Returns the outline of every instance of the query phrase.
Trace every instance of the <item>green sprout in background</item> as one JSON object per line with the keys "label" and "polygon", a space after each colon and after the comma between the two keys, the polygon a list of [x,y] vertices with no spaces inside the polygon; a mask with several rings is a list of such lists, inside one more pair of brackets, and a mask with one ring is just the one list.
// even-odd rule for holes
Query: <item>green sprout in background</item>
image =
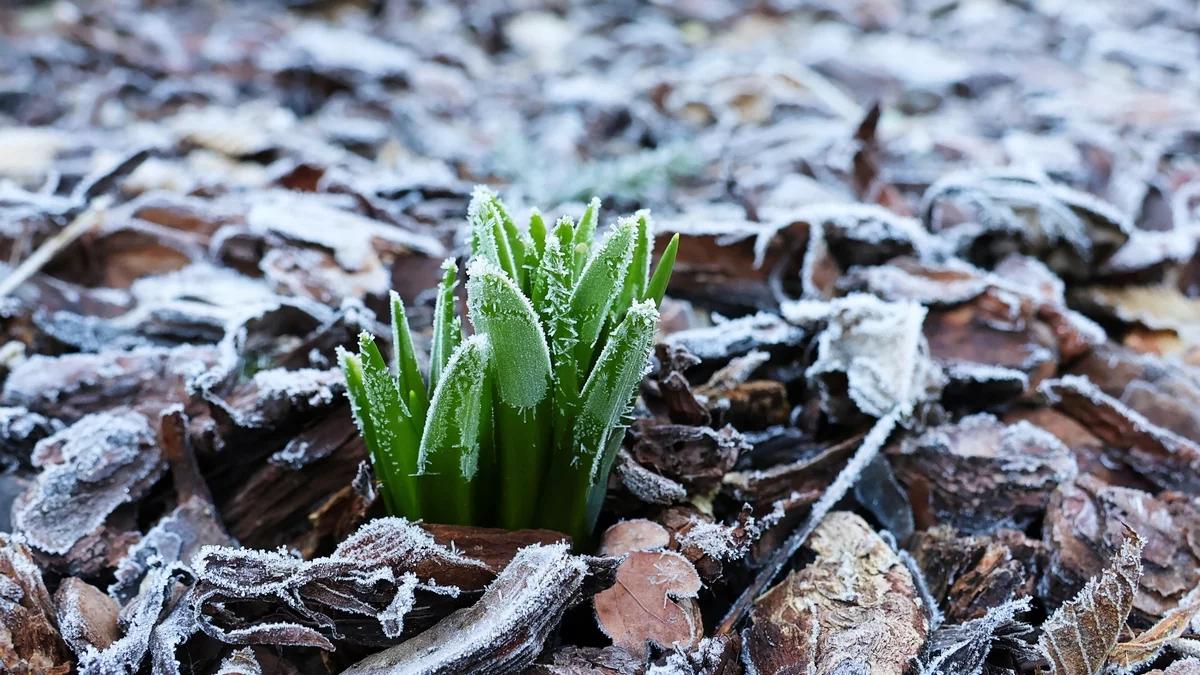
{"label": "green sprout in background", "polygon": [[565,216],[550,228],[535,209],[525,230],[518,229],[497,196],[478,187],[469,208],[472,257],[467,267],[467,304],[474,335],[464,340],[460,317],[455,309],[456,263],[447,259],[435,306],[427,378],[421,375],[403,302],[392,292],[393,363],[389,367],[370,334],[361,334],[358,356],[339,351],[353,413],[368,448],[387,509],[393,514],[440,523],[502,526],[509,529],[544,527],[567,533],[578,543],[588,540],[602,504],[609,475],[652,348],[660,304],[675,261],[679,235],[672,238],[651,275],[653,232],[646,212],[622,218],[596,243],[599,203],[594,198],[577,224]]}

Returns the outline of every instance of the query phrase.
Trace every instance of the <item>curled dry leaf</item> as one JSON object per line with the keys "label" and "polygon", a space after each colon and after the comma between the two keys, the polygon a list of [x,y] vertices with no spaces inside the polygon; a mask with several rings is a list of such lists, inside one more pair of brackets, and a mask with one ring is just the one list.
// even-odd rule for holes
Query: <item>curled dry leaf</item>
{"label": "curled dry leaf", "polygon": [[115,580],[108,590],[111,595],[125,603],[135,595],[150,568],[176,563],[189,564],[202,547],[209,545],[229,545],[233,542],[225,532],[214,511],[212,505],[198,498],[191,498],[165,515],[136,543],[130,547],[114,572]]}
{"label": "curled dry leaf", "polygon": [[912,302],[888,303],[868,295],[854,295],[828,302],[804,301],[785,304],[782,308],[783,315],[794,324],[821,327],[816,339],[817,357],[805,374],[819,390],[822,410],[834,420],[852,419],[857,412],[879,419],[891,413],[909,415],[918,403],[929,399],[939,391],[944,379],[940,370],[929,358],[928,346],[920,328],[927,312],[924,307]]}
{"label": "curled dry leaf", "polygon": [[927,226],[934,231],[950,231],[958,236],[960,251],[984,263],[994,262],[1013,248],[1043,258],[1060,276],[1076,279],[1112,257],[1129,238],[1133,228],[1127,218],[1115,208],[1088,194],[1053,184],[1043,176],[1002,173],[963,172],[945,176],[927,190],[922,199],[921,211]]}
{"label": "curled dry leaf", "polygon": [[1048,662],[1053,675],[1095,675],[1103,669],[1119,639],[1131,609],[1142,571],[1140,559],[1145,542],[1132,530],[1102,574],[1091,579],[1075,597],[1057,609],[1044,623],[1038,645]]}
{"label": "curled dry leaf", "polygon": [[588,559],[571,555],[566,544],[530,546],[521,550],[474,605],[451,614],[429,629],[406,642],[366,658],[343,672],[347,675],[449,675],[468,672],[488,675],[515,672],[529,665],[543,649],[545,641],[564,613],[577,599],[592,569]]}
{"label": "curled dry leaf", "polygon": [[[261,644],[314,646],[333,652],[335,639],[370,645],[388,644],[427,625],[454,606],[461,590],[479,590],[493,575],[487,566],[436,543],[429,533],[400,518],[382,518],[367,523],[338,546],[330,556],[306,562],[283,553],[213,546],[203,547],[194,561],[197,579],[194,595],[195,619],[202,630],[214,638],[233,644]],[[286,613],[286,621],[277,616],[280,609]]]}
{"label": "curled dry leaf", "polygon": [[634,654],[643,655],[651,644],[665,647],[676,646],[693,647],[703,636],[703,624],[695,599],[702,586],[700,578],[691,562],[678,553],[667,551],[633,551],[618,566],[615,585],[597,594],[594,599],[597,620],[602,630],[615,644]]}
{"label": "curled dry leaf", "polygon": [[942,626],[929,637],[917,666],[917,672],[921,675],[981,675],[990,651],[997,648],[1024,654],[1033,651],[1029,644],[1020,638],[1033,631],[1031,626],[1015,618],[1017,614],[1028,611],[1030,607],[1030,598],[1021,598],[992,607],[982,616],[960,624]]}
{"label": "curled dry leaf", "polygon": [[[122,609],[121,622],[123,635],[103,649],[86,649],[79,657],[79,672],[83,675],[104,675],[117,672],[137,672],[148,655],[158,672],[175,674],[179,672],[175,656],[175,647],[197,630],[190,620],[179,621],[180,616],[191,616],[183,610],[187,607],[186,593],[191,576],[179,565],[154,568],[147,576],[137,596]],[[81,621],[81,617],[73,617],[70,621]]]}
{"label": "curled dry leaf", "polygon": [[1109,662],[1119,668],[1129,671],[1145,666],[1158,656],[1169,644],[1189,630],[1189,625],[1200,609],[1200,587],[1196,587],[1176,609],[1170,611],[1160,621],[1131,639],[1117,644],[1109,655]]}
{"label": "curled dry leaf", "polygon": [[849,672],[889,673],[903,671],[920,650],[929,629],[913,579],[900,558],[861,517],[847,512],[830,512],[809,538],[807,546],[816,556],[811,564],[790,573],[787,578],[756,600],[752,613],[753,625],[744,632],[743,657],[748,666],[758,673],[806,672],[821,675]]}

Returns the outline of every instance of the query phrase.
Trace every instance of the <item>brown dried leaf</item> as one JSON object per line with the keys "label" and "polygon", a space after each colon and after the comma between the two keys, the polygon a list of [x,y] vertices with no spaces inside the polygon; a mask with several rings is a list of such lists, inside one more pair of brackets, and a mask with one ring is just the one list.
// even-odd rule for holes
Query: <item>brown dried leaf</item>
{"label": "brown dried leaf", "polygon": [[1132,639],[1116,644],[1109,656],[1109,663],[1126,670],[1130,670],[1147,665],[1164,650],[1170,642],[1183,635],[1188,630],[1190,621],[1200,612],[1200,602],[1196,599],[1199,591],[1193,590],[1185,601],[1176,608],[1168,612],[1164,618]]}
{"label": "brown dried leaf", "polygon": [[197,577],[194,600],[196,622],[211,637],[233,644],[312,645],[333,652],[335,639],[370,645],[387,644],[428,624],[454,607],[461,590],[479,590],[494,575],[484,563],[466,557],[435,542],[432,536],[416,525],[395,517],[370,521],[338,546],[330,556],[306,562],[281,552],[209,546],[203,548],[194,561]]}
{"label": "brown dried leaf", "polygon": [[675,646],[695,646],[703,636],[703,625],[695,599],[702,585],[700,578],[692,564],[680,554],[667,551],[635,551],[627,556],[618,567],[616,585],[597,594],[593,600],[600,628],[619,646],[634,654],[644,654],[650,644],[666,647]]}
{"label": "brown dried leaf", "polygon": [[1104,668],[1112,651],[1117,643],[1130,611],[1142,572],[1141,555],[1145,541],[1131,530],[1130,534],[1113,557],[1109,565],[1099,577],[1093,577],[1075,598],[1058,608],[1044,623],[1038,645],[1048,661],[1053,675],[1096,675]]}

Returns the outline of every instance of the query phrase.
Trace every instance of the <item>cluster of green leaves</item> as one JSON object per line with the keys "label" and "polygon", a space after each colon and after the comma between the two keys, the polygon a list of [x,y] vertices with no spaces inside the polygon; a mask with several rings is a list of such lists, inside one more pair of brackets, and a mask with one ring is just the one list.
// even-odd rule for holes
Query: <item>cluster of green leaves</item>
{"label": "cluster of green leaves", "polygon": [[403,302],[392,293],[393,362],[390,369],[370,334],[360,335],[359,355],[339,352],[353,412],[369,450],[387,508],[394,514],[444,523],[498,525],[507,528],[545,527],[568,533],[578,542],[587,539],[598,515],[608,478],[652,345],[661,301],[674,264],[679,235],[671,239],[652,274],[653,232],[646,212],[620,219],[597,243],[598,201],[593,199],[578,223],[564,216],[551,228],[535,210],[526,229],[518,229],[499,198],[479,187],[469,208],[472,256],[467,268],[467,304],[474,335],[465,339],[456,308],[457,265],[446,260],[435,306],[427,378],[421,374]]}

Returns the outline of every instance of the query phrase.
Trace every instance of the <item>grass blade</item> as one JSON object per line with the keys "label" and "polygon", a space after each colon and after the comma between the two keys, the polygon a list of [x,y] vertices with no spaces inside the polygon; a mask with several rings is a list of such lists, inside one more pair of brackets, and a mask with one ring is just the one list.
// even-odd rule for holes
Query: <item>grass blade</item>
{"label": "grass blade", "polygon": [[487,334],[492,346],[496,395],[494,400],[496,436],[501,484],[500,497],[500,522],[505,528],[527,528],[532,522],[540,484],[547,468],[551,437],[547,419],[552,369],[549,349],[535,311],[529,301],[503,272],[485,259],[473,260],[469,268],[468,299],[471,319],[477,330]]}
{"label": "grass blade", "polygon": [[[416,403],[411,412],[419,425],[424,419],[428,405],[428,395],[424,380],[418,366],[409,324],[403,301],[396,292],[392,291],[390,295],[394,367],[396,378],[396,386],[401,396],[401,401],[411,401]],[[377,351],[372,341],[370,346]]]}
{"label": "grass blade", "polygon": [[487,397],[485,389],[489,387],[488,368],[490,345],[486,336],[477,334],[463,342],[453,353],[444,372],[441,385],[435,392],[420,441],[418,460],[418,469],[425,482],[427,497],[423,505],[426,517],[436,522],[452,524],[469,524],[474,522],[476,504],[473,486],[487,444],[487,412],[484,406]]}
{"label": "grass blade", "polygon": [[556,452],[544,490],[545,494],[541,510],[544,526],[566,532],[580,542],[590,531],[588,507],[594,489],[604,489],[599,483],[606,478],[601,469],[610,465],[620,442],[613,443],[611,434],[616,433],[629,410],[645,371],[645,367],[653,344],[658,315],[652,301],[635,303],[611,335],[581,393],[575,418],[571,452]]}
{"label": "grass blade", "polygon": [[457,267],[454,259],[446,259],[441,266],[444,271],[442,280],[439,284],[433,319],[433,328],[430,355],[429,390],[435,391],[444,369],[451,355],[462,339],[460,319],[456,311],[454,291],[457,286]]}
{"label": "grass blade", "polygon": [[598,250],[587,263],[573,291],[570,304],[570,314],[575,322],[576,333],[575,360],[578,373],[582,376],[588,372],[596,344],[613,301],[618,294],[631,260],[637,223],[632,219],[622,218],[606,236]]}
{"label": "grass blade", "polygon": [[643,299],[650,299],[654,301],[656,306],[660,306],[670,279],[676,259],[679,245],[679,234],[675,233],[665,248],[646,289]]}

